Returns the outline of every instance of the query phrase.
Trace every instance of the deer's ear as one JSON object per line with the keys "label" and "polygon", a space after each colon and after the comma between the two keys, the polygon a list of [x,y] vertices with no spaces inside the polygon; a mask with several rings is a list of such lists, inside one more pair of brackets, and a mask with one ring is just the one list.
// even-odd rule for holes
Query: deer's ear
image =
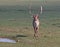
{"label": "deer's ear", "polygon": [[38,19],[39,17],[38,13],[37,15],[36,15]]}

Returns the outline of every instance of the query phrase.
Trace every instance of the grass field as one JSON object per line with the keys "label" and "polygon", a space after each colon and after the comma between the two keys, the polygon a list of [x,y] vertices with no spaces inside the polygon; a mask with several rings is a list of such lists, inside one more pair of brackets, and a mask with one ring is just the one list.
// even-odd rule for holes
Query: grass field
{"label": "grass field", "polygon": [[29,16],[29,14],[22,11],[23,12],[17,11],[18,12],[13,11],[11,12],[0,12],[0,37],[6,37],[16,39],[16,40],[20,40],[20,41],[14,44],[12,43],[4,43],[0,42],[0,47],[60,47],[60,12],[54,12],[56,11],[52,12],[54,11],[50,12],[44,12],[40,17],[40,25],[39,34],[39,38],[37,40],[33,38],[34,30],[33,32],[32,22],[32,18],[30,14]]}

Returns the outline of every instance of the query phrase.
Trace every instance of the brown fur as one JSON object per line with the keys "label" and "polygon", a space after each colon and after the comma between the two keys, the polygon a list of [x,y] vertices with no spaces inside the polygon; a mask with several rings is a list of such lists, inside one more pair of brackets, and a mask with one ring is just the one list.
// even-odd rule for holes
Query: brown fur
{"label": "brown fur", "polygon": [[38,33],[39,27],[39,16],[37,15],[33,15],[33,23],[34,33],[34,37],[38,37]]}

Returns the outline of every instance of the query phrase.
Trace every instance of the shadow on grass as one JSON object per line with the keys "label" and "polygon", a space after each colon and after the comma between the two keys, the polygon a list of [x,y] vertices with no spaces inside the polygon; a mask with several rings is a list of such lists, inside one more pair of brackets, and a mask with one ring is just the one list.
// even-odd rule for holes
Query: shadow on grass
{"label": "shadow on grass", "polygon": [[25,35],[18,35],[15,37],[28,37]]}

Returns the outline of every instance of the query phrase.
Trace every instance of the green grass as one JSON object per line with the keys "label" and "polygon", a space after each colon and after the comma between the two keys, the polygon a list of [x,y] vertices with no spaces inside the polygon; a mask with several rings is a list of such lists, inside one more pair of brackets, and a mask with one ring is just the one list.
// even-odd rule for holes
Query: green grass
{"label": "green grass", "polygon": [[[16,37],[17,40],[21,40],[15,44],[11,44],[11,43],[2,43],[0,42],[1,45],[0,45],[0,47],[60,47],[60,28],[57,27],[53,27],[53,26],[45,27],[46,28],[42,27],[40,28],[40,30],[39,30],[39,38],[37,40],[33,38],[33,34],[34,32],[33,32],[33,29],[30,26],[29,28],[24,28],[24,27],[22,27],[18,29],[18,27],[15,28],[12,28],[12,27],[8,28],[8,30],[5,29],[5,30],[3,29],[0,31],[0,36],[9,36],[9,37],[13,37],[13,36]],[[18,36],[18,35],[22,35],[22,36]],[[11,29],[10,31],[9,29]],[[26,37],[24,37],[25,35]],[[7,28],[7,27],[4,27]],[[12,30],[12,29],[14,29]],[[18,30],[17,29],[18,29]],[[16,37],[17,36],[17,37]]]}
{"label": "green grass", "polygon": [[[14,38],[18,40],[20,40],[20,41],[14,44],[12,43],[4,43],[0,42],[0,47],[60,47],[60,27],[58,27],[59,25],[55,23],[60,23],[59,15],[60,15],[59,13],[57,17],[56,15],[58,14],[55,12],[56,13],[55,17],[53,12],[52,14],[50,13],[47,14],[46,12],[41,16],[40,17],[40,23],[41,21],[40,25],[39,34],[39,38],[37,40],[34,38],[33,37],[34,33],[32,25],[32,19],[30,15],[26,13],[27,14],[23,14],[22,12],[22,14],[17,12],[17,13],[14,17],[15,12],[14,14],[12,13],[10,14],[9,12],[10,15],[5,17],[4,15],[1,16],[0,14],[0,36],[3,37],[1,36],[5,37],[9,37]],[[49,15],[49,16],[48,17],[48,15]],[[51,15],[51,16],[50,17],[50,15]],[[54,25],[53,26],[53,24],[54,24]],[[56,24],[56,25],[55,26],[55,24]]]}

